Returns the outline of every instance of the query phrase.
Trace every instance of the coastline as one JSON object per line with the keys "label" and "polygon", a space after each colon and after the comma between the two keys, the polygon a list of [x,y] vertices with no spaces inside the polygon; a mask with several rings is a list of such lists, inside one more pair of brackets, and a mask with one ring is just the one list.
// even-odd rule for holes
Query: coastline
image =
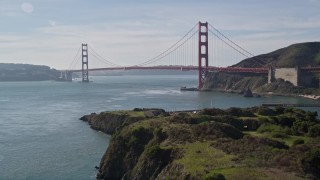
{"label": "coastline", "polygon": [[301,97],[314,100],[319,101],[320,100],[320,96],[318,95],[298,95]]}
{"label": "coastline", "polygon": [[[254,97],[258,96],[258,95],[266,97],[270,96],[274,96],[291,97],[301,97],[307,99],[313,100],[315,101],[319,101],[320,103],[320,95],[316,95],[298,94],[286,94],[282,93],[264,92],[257,92],[253,91],[253,93]],[[206,89],[203,91],[206,91],[211,92],[209,91],[215,92],[213,91],[227,93],[241,94],[241,91],[239,90],[234,90],[214,89]]]}

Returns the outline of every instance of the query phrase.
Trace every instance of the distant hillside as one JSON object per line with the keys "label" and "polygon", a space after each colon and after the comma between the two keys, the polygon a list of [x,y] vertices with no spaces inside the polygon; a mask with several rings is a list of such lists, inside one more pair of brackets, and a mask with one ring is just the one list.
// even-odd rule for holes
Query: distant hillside
{"label": "distant hillside", "polygon": [[60,72],[47,66],[36,65],[24,64],[12,64],[0,63],[0,81],[36,81],[51,80],[55,80],[60,76]]}
{"label": "distant hillside", "polygon": [[275,51],[269,53],[256,56],[255,57],[246,59],[237,64],[233,65],[233,67],[270,67],[268,66],[277,67],[284,67],[307,66],[320,66],[320,42],[307,42],[305,43],[294,44],[284,48],[279,49]]}
{"label": "distant hillside", "polygon": [[[307,94],[320,95],[320,92],[318,80],[314,77],[314,83],[307,87],[296,87],[292,84],[283,80],[279,79],[272,83],[268,83],[268,79],[266,75],[247,73],[248,74],[240,73],[242,74],[232,73],[226,73],[221,72],[217,73],[213,72],[209,72],[205,80],[203,90],[210,90],[217,89],[225,91],[241,92],[245,89],[249,88],[257,93],[267,93],[272,92],[276,94]],[[320,66],[320,42],[308,42],[304,43],[294,44],[284,48],[279,49],[275,51],[265,54],[259,55],[255,57],[246,59],[237,64],[233,65],[233,67],[292,67],[301,66],[299,67],[313,66]]]}

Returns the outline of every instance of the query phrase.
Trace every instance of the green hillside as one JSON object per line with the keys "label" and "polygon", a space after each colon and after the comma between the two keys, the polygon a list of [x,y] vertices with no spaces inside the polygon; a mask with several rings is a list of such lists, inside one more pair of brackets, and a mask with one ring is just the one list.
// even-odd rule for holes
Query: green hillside
{"label": "green hillside", "polygon": [[97,179],[128,179],[143,180],[147,179],[180,180],[222,180],[226,179],[249,180],[272,180],[276,179],[287,180],[320,179],[320,122],[317,118],[317,112],[309,112],[293,108],[284,108],[280,107],[272,109],[264,107],[251,107],[253,108],[205,109],[200,111],[168,113],[161,109],[141,109],[137,108],[132,111],[121,111],[94,113],[81,117],[81,120],[88,122],[92,128],[112,135],[108,148],[101,160],[98,168]]}
{"label": "green hillside", "polygon": [[320,42],[308,42],[302,43],[294,44],[284,48],[279,49],[275,51],[269,53],[256,56],[255,57],[246,59],[237,64],[233,65],[235,67],[270,67],[268,66],[277,67],[289,67],[302,66],[300,67],[307,66],[320,66]]}
{"label": "green hillside", "polygon": [[51,80],[55,80],[60,76],[60,72],[47,66],[34,65],[26,64],[20,64],[4,63],[0,63],[0,81],[36,81]]}

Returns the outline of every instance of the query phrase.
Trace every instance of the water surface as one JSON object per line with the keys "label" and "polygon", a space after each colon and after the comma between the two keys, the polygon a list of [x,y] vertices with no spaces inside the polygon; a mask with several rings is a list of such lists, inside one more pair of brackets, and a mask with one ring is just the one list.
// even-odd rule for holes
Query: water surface
{"label": "water surface", "polygon": [[[94,112],[99,112],[109,110],[132,109],[136,107],[164,108],[168,111],[198,109],[209,107],[227,108],[232,107],[248,107],[268,103],[319,103],[315,101],[291,97],[245,98],[240,95],[215,92],[183,92],[179,91],[180,86],[197,86],[197,77],[192,75],[170,76],[130,76],[93,77],[93,82],[87,84],[76,82],[54,82],[50,81],[42,82],[0,82],[0,179],[95,179],[95,171],[94,166],[98,165],[100,160],[108,145],[110,137],[102,133],[93,130],[85,123],[78,120],[81,116]],[[308,108],[312,110],[317,110],[317,108]]]}

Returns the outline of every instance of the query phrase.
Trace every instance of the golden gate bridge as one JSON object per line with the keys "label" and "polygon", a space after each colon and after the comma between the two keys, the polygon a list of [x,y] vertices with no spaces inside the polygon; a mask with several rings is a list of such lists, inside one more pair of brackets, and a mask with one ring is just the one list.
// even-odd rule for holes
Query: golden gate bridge
{"label": "golden gate bridge", "polygon": [[[216,28],[207,22],[203,23],[199,22],[175,43],[167,49],[163,51],[156,56],[135,65],[129,66],[123,66],[110,61],[100,55],[93,49],[86,44],[82,44],[79,49],[77,54],[70,65],[68,69],[64,71],[64,80],[72,80],[72,72],[81,72],[82,76],[82,82],[89,82],[89,71],[134,70],[198,70],[198,88],[200,91],[203,86],[204,80],[208,72],[212,71],[219,72],[257,73],[264,74],[268,74],[270,67],[264,67],[264,63],[262,61],[233,41]],[[252,58],[254,63],[260,68],[251,68],[235,66],[231,66],[247,58]],[[100,68],[89,68],[89,51],[90,53],[90,60],[95,59],[106,65],[106,67]],[[301,69],[312,72],[319,72],[320,68],[309,67]],[[75,66],[80,59],[81,61],[82,69],[75,69]]]}

